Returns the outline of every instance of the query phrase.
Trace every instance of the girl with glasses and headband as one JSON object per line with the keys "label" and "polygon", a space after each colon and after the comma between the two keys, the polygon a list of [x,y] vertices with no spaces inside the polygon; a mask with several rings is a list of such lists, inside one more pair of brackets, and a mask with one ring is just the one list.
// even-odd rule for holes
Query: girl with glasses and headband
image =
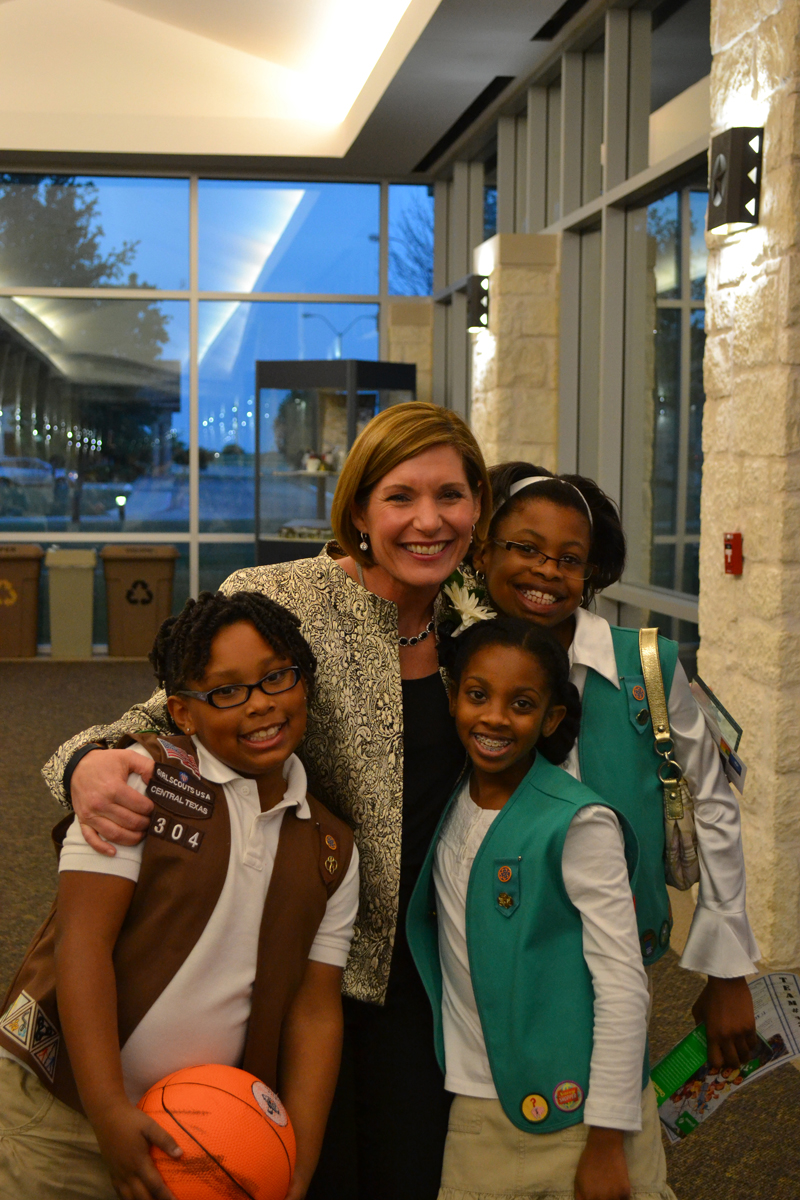
{"label": "girl with glasses and headband", "polygon": [[[614,628],[590,608],[594,595],[621,578],[625,562],[625,538],[616,505],[593,481],[579,475],[554,476],[544,468],[525,462],[507,462],[491,469],[494,509],[488,536],[472,556],[477,571],[484,574],[489,597],[496,610],[546,627],[569,653],[571,680],[581,693],[583,708],[579,737],[564,767],[630,819],[639,840],[641,859],[636,891],[638,929],[644,963],[651,966],[669,947],[672,917],[664,876],[663,792],[658,778],[636,630]],[[675,642],[659,638],[659,651],[675,752],[694,793],[700,876],[698,901],[681,964],[710,977],[693,1009],[696,1020],[706,1022],[711,1065],[732,1067],[748,1060],[755,1036],[753,1006],[744,976],[757,970],[759,952],[745,913],[745,880],[738,805],[722,769],[718,752],[688,685]]]}
{"label": "girl with glasses and headband", "polygon": [[[316,1166],[339,1068],[343,1029],[341,984],[358,904],[358,856],[350,829],[307,792],[306,771],[294,752],[307,730],[306,702],[314,693],[316,661],[294,615],[258,592],[205,593],[161,626],[150,659],[167,698],[172,730],[135,734],[124,741],[153,766],[148,786],[136,772],[128,783],[154,802],[146,839],[108,858],[88,844],[78,820],[68,816],[53,833],[60,850],[58,896],[47,922],[34,941],[11,987],[0,1017],[0,1104],[6,1128],[0,1142],[0,1194],[8,1200],[135,1197],[172,1198],[148,1153],[151,1144],[178,1158],[182,1153],[166,1130],[135,1106],[147,1089],[174,1070],[211,1063],[242,1066],[281,1094],[297,1136],[297,1161],[287,1200],[303,1200]],[[220,1195],[228,1181],[219,1169]]]}

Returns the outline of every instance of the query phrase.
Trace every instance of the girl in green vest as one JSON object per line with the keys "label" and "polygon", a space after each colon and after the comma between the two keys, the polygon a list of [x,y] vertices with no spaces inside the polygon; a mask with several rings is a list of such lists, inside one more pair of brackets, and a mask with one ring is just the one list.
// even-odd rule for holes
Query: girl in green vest
{"label": "girl in green vest", "polygon": [[436,1046],[447,1090],[454,1092],[439,1200],[466,1200],[478,1195],[516,1195],[543,1200],[569,1194],[581,1200],[676,1200],[668,1185],[654,1094],[647,1077],[646,1032],[648,998],[630,882],[637,869],[637,840],[626,818],[558,766],[569,755],[579,726],[580,704],[565,651],[547,632],[519,619],[502,617],[481,623],[439,646],[451,678],[450,705],[470,766],[446,808],[413,894],[408,915],[409,943],[433,1008]]}
{"label": "girl in green vest", "polygon": [[[583,712],[579,737],[564,767],[628,817],[639,839],[641,858],[636,894],[640,946],[645,965],[653,964],[668,948],[672,919],[664,878],[663,802],[635,630],[615,628],[589,608],[595,595],[621,577],[625,562],[625,539],[616,506],[592,480],[578,475],[556,477],[543,468],[524,462],[508,462],[491,469],[495,511],[487,539],[473,557],[494,608],[550,630],[569,654],[570,678],[582,696]],[[757,970],[758,949],[745,912],[745,880],[738,805],[724,774],[718,753],[677,658],[677,644],[661,637],[659,651],[675,752],[694,794],[700,873],[699,897],[681,965],[709,977],[694,1007],[695,1020],[707,1022],[710,1064],[736,1066],[748,1059],[755,1044],[754,1010],[744,976]]]}

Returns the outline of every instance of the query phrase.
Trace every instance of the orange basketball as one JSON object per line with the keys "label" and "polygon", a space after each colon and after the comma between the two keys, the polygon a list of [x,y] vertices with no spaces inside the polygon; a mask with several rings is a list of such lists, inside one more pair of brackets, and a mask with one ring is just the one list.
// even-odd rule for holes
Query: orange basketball
{"label": "orange basketball", "polygon": [[256,1077],[240,1069],[223,1065],[208,1065],[175,1071],[149,1089],[137,1106],[165,1128],[183,1150],[181,1158],[175,1160],[157,1147],[150,1147],[154,1162],[177,1200],[218,1200],[229,1197],[238,1200],[284,1200],[289,1187],[296,1158],[295,1136],[287,1113],[277,1095]]}

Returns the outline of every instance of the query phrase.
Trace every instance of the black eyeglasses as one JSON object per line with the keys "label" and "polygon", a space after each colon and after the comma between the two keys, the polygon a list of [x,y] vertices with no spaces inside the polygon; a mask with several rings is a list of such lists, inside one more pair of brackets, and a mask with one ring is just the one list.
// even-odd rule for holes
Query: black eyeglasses
{"label": "black eyeglasses", "polygon": [[495,544],[508,551],[514,553],[521,559],[536,566],[542,566],[548,561],[554,561],[563,575],[574,578],[586,579],[590,578],[595,569],[594,565],[583,561],[572,555],[568,554],[557,557],[547,555],[533,544],[493,539]]}
{"label": "black eyeglasses", "polygon": [[252,685],[238,684],[223,685],[206,692],[183,690],[176,692],[175,694],[201,700],[216,708],[225,709],[239,706],[249,701],[252,693],[257,688],[267,695],[275,695],[289,690],[297,684],[303,674],[297,665],[271,671],[260,680]]}

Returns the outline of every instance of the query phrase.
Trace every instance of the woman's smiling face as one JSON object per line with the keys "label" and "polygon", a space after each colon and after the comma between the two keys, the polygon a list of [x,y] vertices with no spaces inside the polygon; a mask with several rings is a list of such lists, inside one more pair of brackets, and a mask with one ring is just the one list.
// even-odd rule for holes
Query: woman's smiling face
{"label": "woman's smiling face", "polygon": [[352,510],[357,529],[367,532],[373,561],[394,579],[407,586],[439,586],[461,562],[470,544],[472,529],[480,514],[480,497],[472,493],[460,454],[451,446],[435,446],[401,463],[377,482],[364,506]]}
{"label": "woman's smiling face", "polygon": [[[485,574],[488,591],[495,606],[501,612],[526,619],[551,629],[566,621],[580,605],[585,582],[583,578],[565,574],[556,560],[567,555],[583,562],[589,561],[591,534],[587,517],[573,508],[557,505],[549,499],[525,499],[499,521],[493,533],[494,540],[474,555],[475,565]],[[497,545],[495,541],[520,543],[535,547],[549,557],[541,566],[527,560],[520,552]]]}

